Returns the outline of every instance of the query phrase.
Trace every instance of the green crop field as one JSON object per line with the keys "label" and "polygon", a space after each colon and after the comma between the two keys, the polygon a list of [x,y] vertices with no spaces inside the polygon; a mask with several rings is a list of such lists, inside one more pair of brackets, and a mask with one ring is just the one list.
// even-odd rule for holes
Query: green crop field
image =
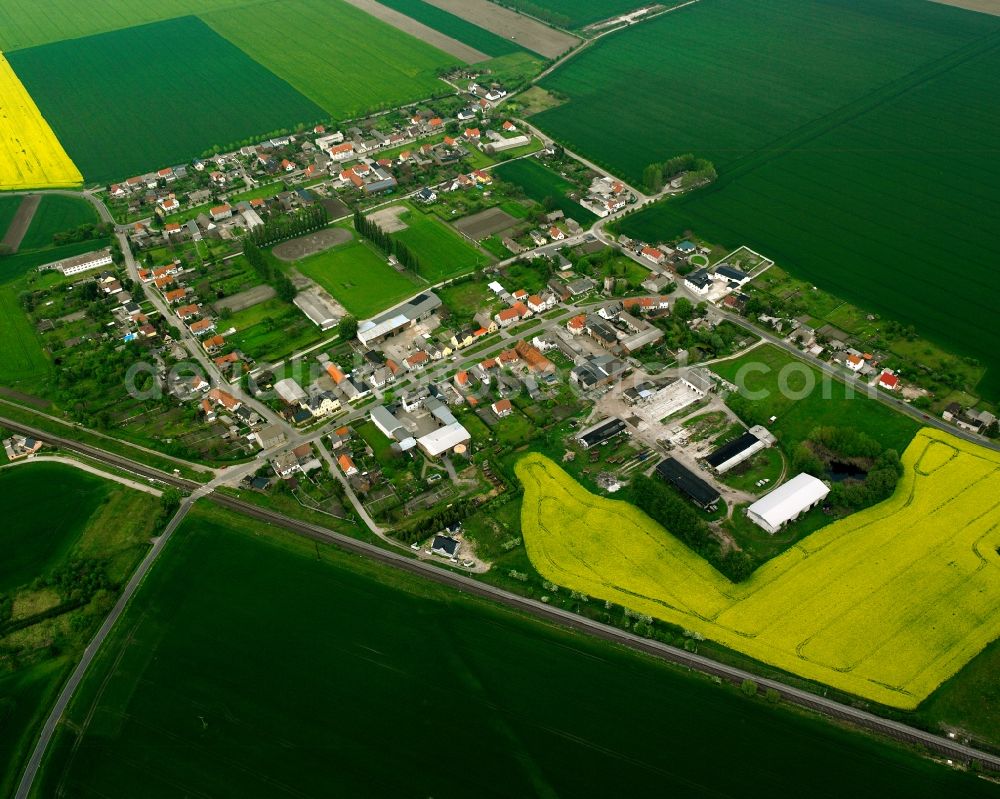
{"label": "green crop field", "polygon": [[0,0],[0,51],[12,51],[67,39],[72,39],[177,17],[262,2],[267,0],[173,0],[169,3],[152,4],[144,0],[91,0],[83,4],[77,0],[49,0],[43,4],[27,3],[23,0]]}
{"label": "green crop field", "polygon": [[552,209],[562,210],[568,216],[586,227],[597,220],[596,215],[568,197],[567,193],[574,190],[573,185],[551,170],[544,166],[536,158],[525,158],[501,164],[493,170],[493,174],[502,180],[520,186],[529,198]]}
{"label": "green crop field", "polygon": [[399,220],[407,225],[407,230],[392,234],[392,238],[405,244],[420,261],[419,275],[431,283],[465,274],[487,265],[492,259],[435,216],[411,208],[408,212],[401,214]]}
{"label": "green crop field", "polygon": [[24,197],[12,195],[0,195],[0,240],[2,240]]}
{"label": "green crop field", "polygon": [[386,258],[366,244],[356,240],[351,243],[342,245],[294,263],[294,267],[324,288],[353,315],[360,319],[369,317],[399,301],[418,293],[422,285],[408,274],[398,272],[387,263]]}
{"label": "green crop field", "polygon": [[[8,54],[10,62],[88,182],[106,182],[172,164],[183,163],[213,146],[228,146],[269,131],[325,118],[324,111],[196,18],[186,17],[164,22],[41,46]],[[73,74],[73,91],[66,91],[66,74]]]}
{"label": "green crop field", "polygon": [[63,612],[16,630],[5,631],[0,624],[0,749],[7,754],[0,761],[0,795],[10,796],[26,756],[64,678],[107,610],[116,590],[147,549],[155,514],[148,511],[156,499],[62,464],[35,462],[0,470],[0,494],[4,499],[5,522],[0,535],[0,595],[13,600],[16,618],[27,618],[71,600],[68,589],[37,585],[69,562],[85,560],[98,562],[113,587],[90,597],[82,590],[83,607],[65,607]]}
{"label": "green crop field", "polygon": [[[78,541],[91,516],[107,497],[111,484],[78,470],[55,464],[39,463],[0,471],[0,493],[9,500],[16,497],[16,502],[5,503],[5,532],[0,538],[3,554],[0,564],[0,595],[29,583],[38,576],[48,573],[55,564],[63,560]],[[44,513],[39,513],[39,507],[44,507]]]}
{"label": "green crop field", "polygon": [[527,52],[515,41],[502,37],[422,0],[379,0],[380,4],[394,9],[434,29],[490,56],[496,57],[518,52]]}
{"label": "green crop field", "polygon": [[639,0],[499,0],[500,4],[566,28],[574,29],[639,9],[650,3]]}
{"label": "green crop field", "polygon": [[398,105],[449,91],[449,87],[436,78],[436,70],[460,63],[454,58],[340,0],[283,0],[278,16],[274,4],[262,4],[204,15],[203,19],[217,31],[292,85],[335,118],[349,117],[373,109]]}
{"label": "green crop field", "polygon": [[36,211],[29,228],[20,246],[19,252],[26,250],[44,248],[52,245],[55,234],[72,230],[82,225],[90,223],[96,224],[100,221],[97,212],[93,205],[84,199],[58,195],[44,195]]}
{"label": "green crop field", "polygon": [[[578,151],[637,183],[646,165],[688,152],[712,160],[721,172],[738,159],[844,107],[897,80],[911,80],[913,73],[999,29],[1000,20],[921,0],[775,0],[764,5],[748,0],[714,0],[700,3],[606,37],[543,80],[541,86],[569,97],[570,102],[536,115],[531,121]],[[649,86],[655,85],[655,102],[650,102]]]}
{"label": "green crop field", "polygon": [[[747,244],[788,266],[791,271],[858,306],[914,326],[931,340],[953,351],[975,357],[988,369],[978,389],[993,400],[1000,398],[1000,331],[992,298],[1000,291],[1000,271],[994,268],[1000,219],[1000,163],[993,144],[1000,118],[1000,51],[994,47],[928,79],[906,92],[794,148],[745,161],[733,177],[692,195],[645,210],[624,221],[621,230],[637,238],[658,241],[691,228],[708,239],[729,245]],[[927,117],[926,109],[945,104],[955,112]]]}
{"label": "green crop field", "polygon": [[[378,796],[491,797],[632,795],[722,796],[789,795],[806,783],[817,797],[975,797],[992,795],[992,785],[805,715],[786,711],[593,639],[552,627],[425,581],[211,508],[196,508],[145,581],[78,691],[39,775],[39,796],[107,797],[200,795],[267,796]],[[727,752],[727,768],[717,768],[719,750]]]}
{"label": "green crop field", "polygon": [[[865,396],[861,388],[852,393],[844,383],[826,378],[817,370],[776,347],[763,345],[736,359],[723,361],[711,366],[711,370],[746,392],[755,418],[747,421],[753,424],[763,424],[773,431],[787,449],[806,439],[814,428],[824,426],[852,427],[869,435],[885,447],[902,453],[919,428],[919,424],[911,418]],[[776,422],[769,422],[771,416],[777,416]]]}
{"label": "green crop field", "polygon": [[[910,325],[939,345],[976,358],[989,368],[979,390],[992,399],[1000,398],[1000,329],[991,324],[990,298],[1000,287],[1000,274],[993,267],[996,230],[1000,229],[1000,166],[993,143],[1000,116],[1000,19],[918,0],[775,1],[764,6],[744,0],[717,0],[699,3],[602,41],[542,82],[571,100],[532,119],[555,137],[638,182],[646,164],[687,152],[711,159],[719,170],[719,180],[708,188],[625,219],[621,231],[644,240],[662,241],[689,229],[710,240],[729,245],[748,244],[778,260],[792,272],[862,307]],[[625,102],[654,74],[658,75],[657,103]],[[593,107],[616,97],[628,114],[594,115]],[[647,42],[651,35],[664,43],[650,54]],[[949,108],[949,113],[927,116],[927,108]]]}

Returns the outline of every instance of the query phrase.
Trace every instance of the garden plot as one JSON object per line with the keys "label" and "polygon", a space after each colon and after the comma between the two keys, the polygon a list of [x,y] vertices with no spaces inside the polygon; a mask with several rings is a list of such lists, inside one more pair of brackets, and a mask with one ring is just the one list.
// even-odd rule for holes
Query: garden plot
{"label": "garden plot", "polygon": [[519,221],[501,208],[497,207],[484,210],[453,222],[453,226],[462,234],[474,240],[478,241],[506,230]]}

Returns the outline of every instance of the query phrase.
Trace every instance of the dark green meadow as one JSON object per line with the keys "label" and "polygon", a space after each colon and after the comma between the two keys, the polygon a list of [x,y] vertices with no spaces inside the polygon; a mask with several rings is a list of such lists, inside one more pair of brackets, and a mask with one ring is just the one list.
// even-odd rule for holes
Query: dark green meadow
{"label": "dark green meadow", "polygon": [[544,79],[540,85],[569,98],[569,102],[534,116],[532,121],[559,141],[637,183],[646,165],[688,152],[712,160],[721,175],[737,161],[879,89],[1000,29],[1000,19],[918,0],[775,0],[763,5],[752,0],[706,0],[607,37]]}
{"label": "dark green meadow", "polygon": [[[629,236],[658,241],[689,231],[733,247],[745,243],[787,266],[792,272],[865,309],[916,327],[921,333],[947,349],[974,358],[988,368],[978,390],[993,401],[1000,397],[1000,328],[996,323],[995,298],[1000,290],[1000,164],[994,136],[1000,125],[1000,36],[987,46],[882,103],[788,149],[748,159],[707,189],[649,208],[625,220],[621,227]],[[932,108],[948,108],[948,113],[928,114]]]}
{"label": "dark green meadow", "polygon": [[[159,506],[157,499],[61,464],[38,462],[0,470],[0,495],[5,501],[5,519],[0,531],[0,753],[0,795],[10,796],[43,720],[69,670],[112,603],[117,590],[145,552]],[[86,562],[85,573],[103,573],[106,585],[97,591],[64,575],[67,564]],[[32,624],[13,624],[31,619]],[[48,617],[44,612],[57,607]]]}
{"label": "dark green meadow", "polygon": [[[184,163],[213,146],[224,147],[275,130],[325,119],[326,112],[195,17],[182,18],[49,44],[7,54],[9,61],[87,181],[103,183],[174,164]],[[72,76],[72,91],[67,91],[67,76]]]}
{"label": "dark green meadow", "polygon": [[213,509],[195,509],[148,578],[82,685],[40,774],[37,796],[108,797],[202,795],[253,796],[553,796],[648,795],[698,797],[807,795],[818,797],[923,797],[995,795],[993,787],[887,745],[687,675],[587,637],[559,630],[433,584]]}
{"label": "dark green meadow", "polygon": [[[785,449],[789,452],[799,442],[807,439],[814,428],[825,426],[844,426],[866,433],[887,448],[894,448],[901,454],[921,426],[916,421],[865,395],[863,386],[851,394],[844,383],[831,379],[825,380],[819,371],[775,347],[765,344],[740,357],[713,365],[710,369],[747,392],[748,403],[740,403],[738,398],[732,403],[737,413],[749,411],[754,418],[743,418],[747,423],[765,425],[777,435]],[[788,389],[788,395],[782,391],[782,385]],[[812,391],[806,391],[809,385],[815,386]],[[773,416],[778,418],[772,423],[768,420]],[[759,397],[756,392],[767,392]]]}

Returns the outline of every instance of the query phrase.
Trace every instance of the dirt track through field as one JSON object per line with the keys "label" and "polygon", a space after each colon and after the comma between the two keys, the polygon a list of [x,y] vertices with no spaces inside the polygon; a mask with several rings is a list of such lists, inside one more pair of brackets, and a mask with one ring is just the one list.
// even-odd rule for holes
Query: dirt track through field
{"label": "dirt track through field", "polygon": [[1000,16],[1000,0],[932,0],[935,2],[977,12]]}
{"label": "dirt track through field", "polygon": [[454,222],[453,226],[462,233],[477,241],[499,232],[508,229],[518,221],[511,215],[499,208],[490,208]]}
{"label": "dirt track through field", "polygon": [[264,284],[246,290],[217,301],[214,306],[218,309],[228,309],[234,313],[251,307],[274,297],[276,292],[272,286]]}
{"label": "dirt track through field", "polygon": [[4,248],[9,248],[9,254],[15,254],[28,230],[42,198],[40,194],[30,194],[23,198],[13,219],[1,243]]}
{"label": "dirt track through field", "polygon": [[351,233],[343,228],[331,227],[284,242],[274,247],[273,254],[282,261],[290,262],[314,255],[351,240]]}
{"label": "dirt track through field", "polygon": [[526,48],[547,58],[555,58],[579,43],[579,39],[535,20],[485,0],[425,0],[430,4],[505,38],[511,39]]}
{"label": "dirt track through field", "polygon": [[490,56],[467,45],[451,37],[445,35],[397,11],[372,0],[345,0],[350,4],[400,30],[469,64],[489,60]]}

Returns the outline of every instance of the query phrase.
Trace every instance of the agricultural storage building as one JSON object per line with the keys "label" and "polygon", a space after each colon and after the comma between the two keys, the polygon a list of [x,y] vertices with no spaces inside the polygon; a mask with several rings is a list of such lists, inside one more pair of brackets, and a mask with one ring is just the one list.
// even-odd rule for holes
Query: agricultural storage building
{"label": "agricultural storage building", "polygon": [[286,378],[274,384],[274,390],[285,402],[292,405],[300,403],[307,399],[307,394],[295,380],[290,378]]}
{"label": "agricultural storage building", "polygon": [[808,474],[802,473],[775,489],[749,507],[746,512],[750,520],[771,534],[777,533],[784,524],[797,518],[803,513],[814,507],[829,494],[829,489],[823,482]]}
{"label": "agricultural storage building", "polygon": [[621,419],[615,418],[610,418],[577,434],[577,439],[582,446],[587,449],[600,445],[626,431],[626,425]]}
{"label": "agricultural storage building", "polygon": [[758,452],[774,444],[774,438],[764,427],[756,426],[736,439],[721,446],[714,451],[706,458],[706,462],[710,465],[717,474],[722,474],[751,457]]}
{"label": "agricultural storage building", "polygon": [[719,492],[707,482],[685,467],[673,458],[667,458],[655,468],[658,475],[688,497],[693,502],[703,508],[708,508],[716,504],[720,498]]}
{"label": "agricultural storage building", "polygon": [[432,292],[424,292],[376,317],[360,322],[358,328],[357,339],[366,347],[383,340],[431,316],[442,304],[440,299]]}

